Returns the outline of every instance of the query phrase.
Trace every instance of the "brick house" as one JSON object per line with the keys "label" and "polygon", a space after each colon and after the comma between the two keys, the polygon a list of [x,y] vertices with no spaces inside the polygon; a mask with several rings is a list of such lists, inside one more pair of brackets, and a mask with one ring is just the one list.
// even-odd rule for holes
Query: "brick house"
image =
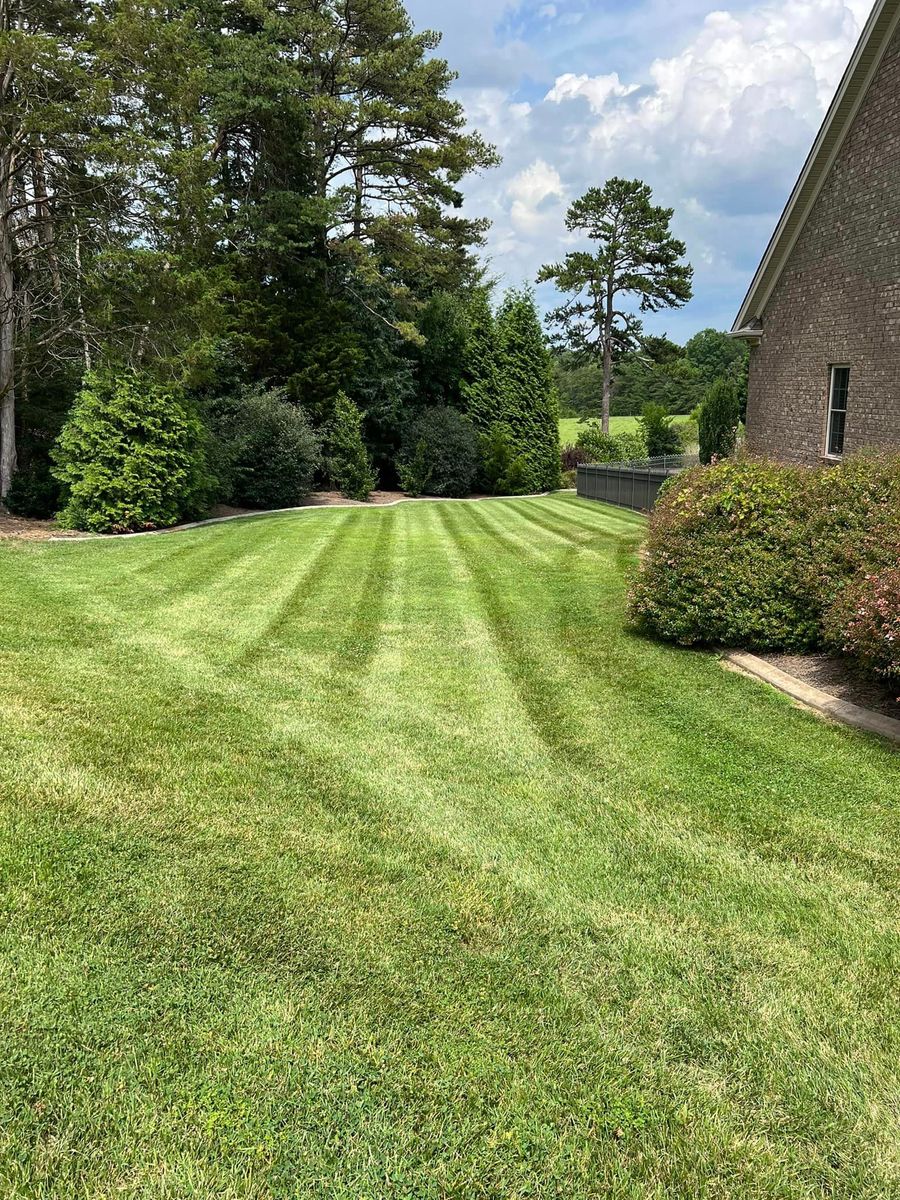
{"label": "brick house", "polygon": [[878,0],[823,126],[743,304],[732,333],[751,343],[750,389],[746,438],[750,450],[793,462],[811,463],[835,459],[860,448],[900,445],[900,0]]}

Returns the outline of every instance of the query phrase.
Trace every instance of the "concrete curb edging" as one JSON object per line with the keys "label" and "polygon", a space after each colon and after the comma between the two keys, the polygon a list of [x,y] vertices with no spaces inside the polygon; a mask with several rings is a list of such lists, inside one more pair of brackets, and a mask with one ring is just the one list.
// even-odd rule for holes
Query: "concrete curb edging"
{"label": "concrete curb edging", "polygon": [[328,511],[364,510],[369,512],[392,508],[402,504],[417,503],[483,503],[493,501],[544,498],[557,494],[555,491],[534,494],[511,496],[489,496],[464,498],[420,497],[405,497],[382,504],[338,503],[328,504],[311,504],[288,508],[241,513],[178,525],[166,528],[119,534],[79,534],[71,536],[53,535],[46,539],[50,542],[63,543],[74,543],[97,540],[118,541],[135,538],[169,535],[234,521],[246,521],[287,514]]}
{"label": "concrete curb edging", "polygon": [[804,682],[750,653],[731,651],[722,656],[723,663],[745,674],[769,684],[815,712],[833,720],[900,745],[900,721],[835,697],[822,690]]}

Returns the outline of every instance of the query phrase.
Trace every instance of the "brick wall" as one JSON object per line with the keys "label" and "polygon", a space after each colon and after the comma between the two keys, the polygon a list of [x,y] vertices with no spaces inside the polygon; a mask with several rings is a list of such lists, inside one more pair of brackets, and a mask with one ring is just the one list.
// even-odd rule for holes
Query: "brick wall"
{"label": "brick wall", "polygon": [[845,454],[867,446],[900,445],[900,31],[892,43],[763,315],[764,337],[752,353],[747,437],[752,451],[798,462],[820,462],[825,452],[829,372],[830,364],[851,365]]}

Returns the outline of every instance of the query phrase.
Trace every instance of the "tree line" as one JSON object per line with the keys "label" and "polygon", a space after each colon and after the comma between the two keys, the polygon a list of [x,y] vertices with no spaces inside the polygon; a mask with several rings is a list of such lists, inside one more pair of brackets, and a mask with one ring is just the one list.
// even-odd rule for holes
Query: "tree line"
{"label": "tree line", "polygon": [[[647,404],[660,405],[673,415],[690,415],[702,402],[711,385],[724,378],[732,382],[737,392],[742,418],[746,410],[749,358],[747,344],[733,340],[727,333],[710,328],[698,332],[682,346],[664,335],[645,337],[639,347],[618,356],[614,362],[611,386],[611,414],[615,416],[639,416]],[[587,419],[600,418],[602,398],[602,374],[597,363],[580,358],[563,348],[554,354],[554,377],[559,391],[562,414]]]}
{"label": "tree line", "polygon": [[494,314],[478,257],[487,222],[462,214],[464,180],[498,162],[496,151],[466,125],[464,111],[449,94],[455,73],[436,53],[440,34],[416,30],[400,0],[98,0],[0,0],[0,496],[37,507],[59,504],[91,474],[84,454],[98,454],[130,424],[145,430],[171,412],[170,444],[195,457],[196,495],[231,500],[243,493],[253,457],[281,436],[301,447],[306,481],[334,482],[349,471],[360,494],[367,482],[396,486],[403,464],[416,455],[408,435],[428,408],[449,408],[472,425],[480,481],[489,484],[486,460],[507,459],[530,488],[553,484],[546,453],[530,440],[529,423],[549,429],[553,405],[550,364],[530,295],[513,292]]}

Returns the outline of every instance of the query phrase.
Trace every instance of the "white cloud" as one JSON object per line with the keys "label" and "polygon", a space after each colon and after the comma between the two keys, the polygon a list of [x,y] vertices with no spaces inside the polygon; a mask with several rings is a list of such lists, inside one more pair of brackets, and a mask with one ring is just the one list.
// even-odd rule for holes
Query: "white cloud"
{"label": "white cloud", "polygon": [[617,74],[592,77],[566,74],[559,77],[545,99],[558,104],[584,96],[598,120],[585,129],[597,158],[612,159],[623,152],[627,161],[669,162],[681,187],[690,182],[702,192],[706,176],[716,188],[722,181],[717,176],[737,169],[741,180],[758,170],[766,181],[773,161],[782,162],[785,149],[792,155],[817,126],[839,80],[868,3],[840,0],[788,0],[782,3],[766,3],[742,12],[714,11],[707,16],[695,38],[676,55],[654,60],[641,83],[623,84]]}
{"label": "white cloud", "polygon": [[566,194],[562,180],[557,170],[542,159],[538,159],[512,179],[506,189],[511,201],[510,218],[516,228],[526,233],[534,233],[552,212],[555,220],[559,220],[559,213],[554,211],[564,205]]}
{"label": "white cloud", "polygon": [[545,98],[548,102],[559,103],[581,97],[587,100],[592,112],[601,113],[610,99],[627,97],[639,88],[638,84],[623,85],[617,73],[601,76],[576,75],[569,73],[557,78],[554,85]]}

